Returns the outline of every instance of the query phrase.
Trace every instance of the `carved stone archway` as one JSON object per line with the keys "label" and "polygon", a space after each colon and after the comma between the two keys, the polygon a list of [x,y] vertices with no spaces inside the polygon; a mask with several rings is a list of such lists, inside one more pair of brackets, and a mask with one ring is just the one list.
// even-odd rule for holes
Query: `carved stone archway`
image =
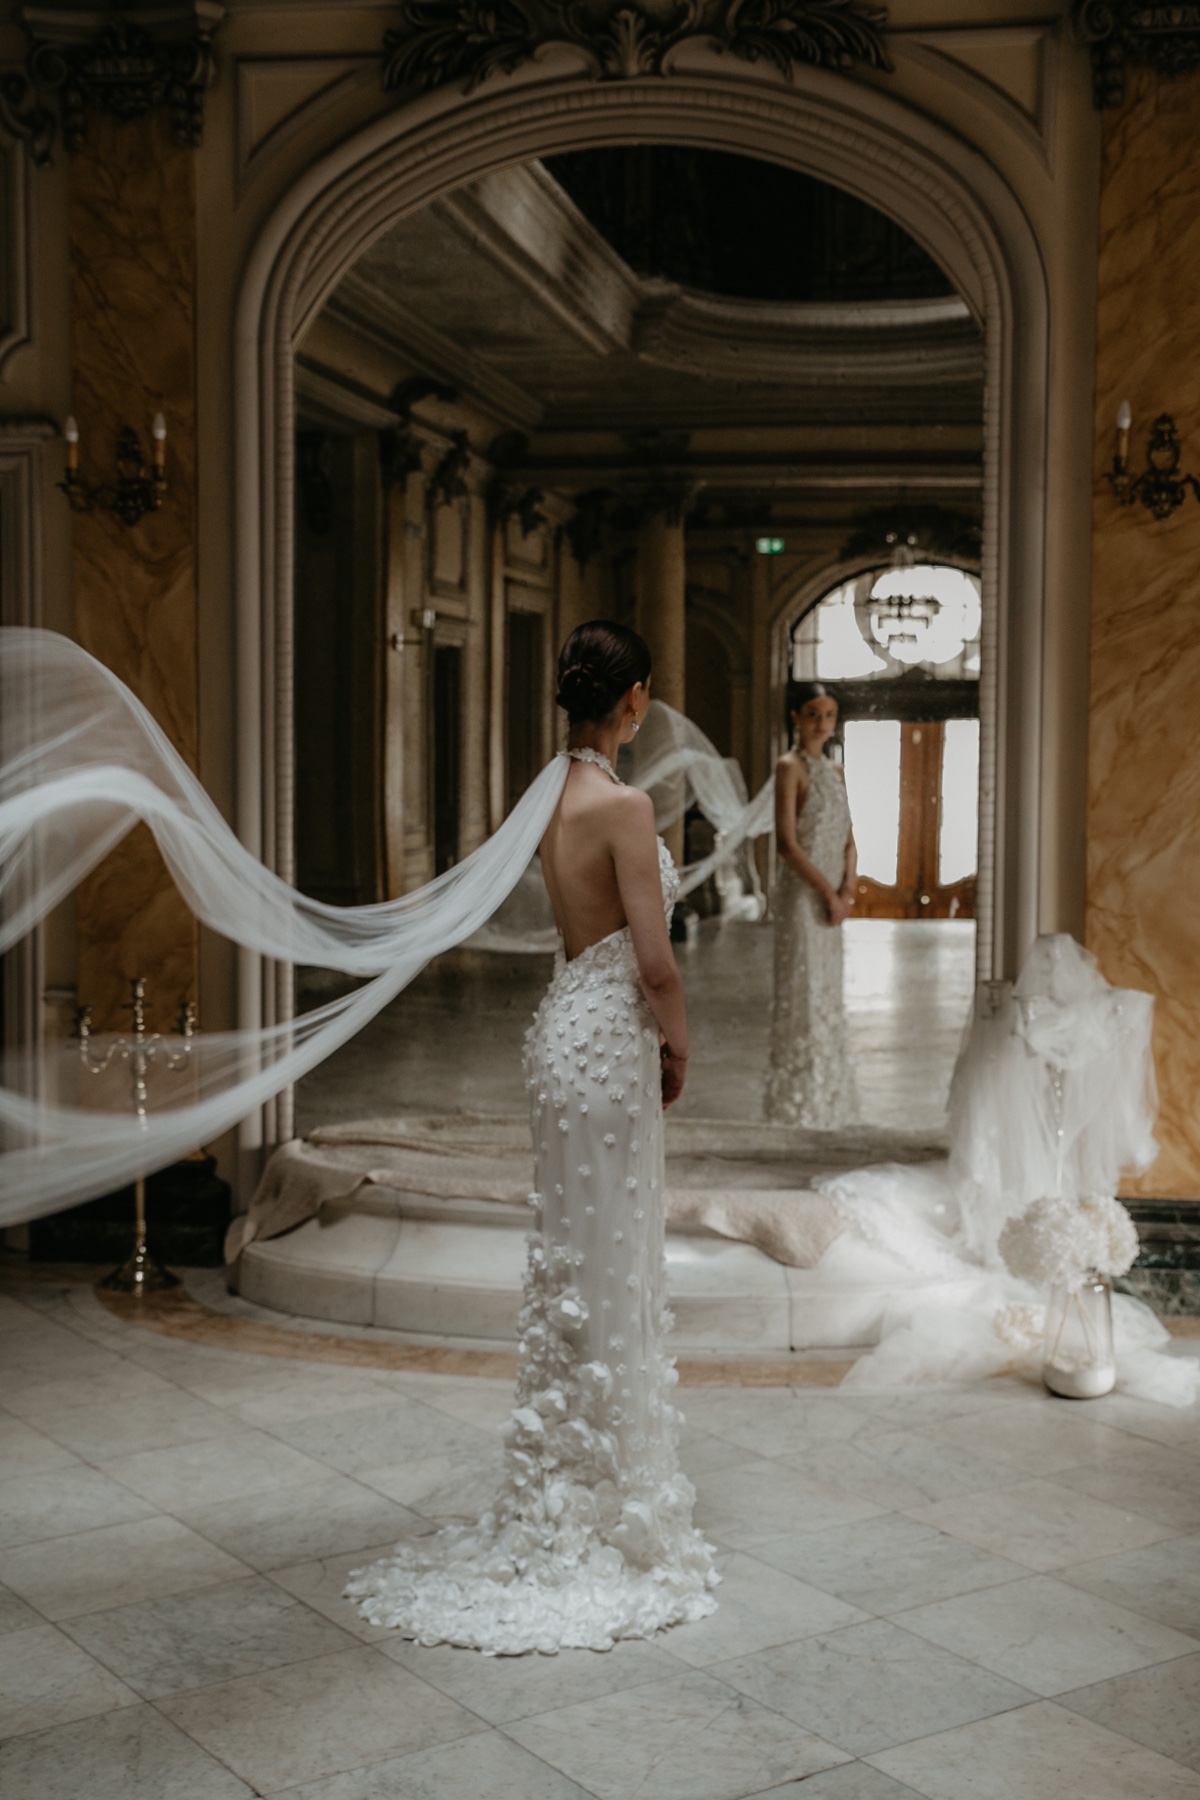
{"label": "carved stone archway", "polygon": [[[582,78],[564,51],[467,95],[443,90],[400,107],[314,163],[279,205],[260,237],[241,286],[236,339],[236,569],[239,831],[248,846],[287,878],[292,870],[292,512],[295,349],[329,294],[370,243],[402,217],[450,189],[501,166],[574,149],[635,141],[684,143],[765,158],[839,185],[891,216],[942,264],[982,325],[985,348],[982,749],[980,905],[984,968],[994,975],[1012,974],[1038,929],[1040,770],[1047,410],[1048,295],[1040,249],[1027,217],[996,168],[945,128],[874,86],[819,69],[797,68],[793,80],[691,46],[672,74],[601,83]],[[290,1015],[290,975],[243,955],[239,972],[239,1020],[251,1026]],[[287,1101],[279,1121],[271,1108],[262,1126],[268,1143],[286,1123]],[[252,1125],[244,1136],[248,1148],[263,1138]]]}

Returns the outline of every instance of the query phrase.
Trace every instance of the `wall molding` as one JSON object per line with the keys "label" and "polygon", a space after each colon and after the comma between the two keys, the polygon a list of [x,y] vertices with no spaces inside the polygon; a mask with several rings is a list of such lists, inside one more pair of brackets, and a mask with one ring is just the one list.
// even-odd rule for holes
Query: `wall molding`
{"label": "wall molding", "polygon": [[34,297],[34,216],[30,191],[31,152],[26,140],[9,132],[0,122],[0,192],[6,217],[4,230],[0,235],[0,378],[7,378],[9,364],[19,351],[33,344],[36,336]]}
{"label": "wall molding", "polygon": [[[43,618],[42,568],[41,457],[44,445],[59,434],[55,422],[34,416],[0,418],[0,622],[5,626],[39,626]],[[22,1069],[38,1068],[43,1037],[44,952],[42,927],[36,928],[5,957],[3,1044],[19,1058]],[[24,1088],[27,1077],[14,1070],[9,1081]]]}

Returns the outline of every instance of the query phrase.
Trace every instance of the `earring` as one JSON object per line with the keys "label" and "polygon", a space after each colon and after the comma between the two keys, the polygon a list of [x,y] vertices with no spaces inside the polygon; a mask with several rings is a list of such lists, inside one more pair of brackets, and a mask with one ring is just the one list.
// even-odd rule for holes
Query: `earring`
{"label": "earring", "polygon": [[635,737],[640,728],[640,721],[635,718],[632,724],[632,735]]}

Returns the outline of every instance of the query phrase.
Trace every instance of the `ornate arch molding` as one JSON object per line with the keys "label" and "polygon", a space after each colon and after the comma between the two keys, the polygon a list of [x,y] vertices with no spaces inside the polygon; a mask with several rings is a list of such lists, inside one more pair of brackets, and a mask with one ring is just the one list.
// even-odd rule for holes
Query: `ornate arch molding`
{"label": "ornate arch molding", "polygon": [[[1038,243],[1019,204],[995,167],[943,127],[881,91],[817,69],[798,69],[791,84],[770,71],[732,66],[713,52],[691,48],[673,76],[599,85],[580,78],[558,53],[469,97],[441,90],[386,115],[315,164],[283,199],[261,235],[242,282],[236,333],[236,583],[238,683],[238,826],[245,842],[287,878],[292,874],[292,512],[295,349],[337,282],[372,242],[399,218],[491,168],[606,142],[681,142],[766,158],[834,182],[891,215],[944,266],[982,325],[985,343],[984,517],[985,679],[983,686],[983,820],[981,966],[988,974],[1011,974],[1037,930],[1039,777],[1047,416],[1048,293]],[[241,970],[241,1015],[247,1024],[288,1016],[290,983],[267,978],[249,957]]]}

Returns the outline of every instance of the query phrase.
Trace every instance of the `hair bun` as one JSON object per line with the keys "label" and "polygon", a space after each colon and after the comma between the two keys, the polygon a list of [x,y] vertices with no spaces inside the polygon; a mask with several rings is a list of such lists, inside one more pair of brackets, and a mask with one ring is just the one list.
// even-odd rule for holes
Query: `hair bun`
{"label": "hair bun", "polygon": [[572,662],[562,669],[559,676],[557,703],[570,713],[577,710],[589,710],[598,703],[603,703],[602,684],[593,672],[582,663]]}

